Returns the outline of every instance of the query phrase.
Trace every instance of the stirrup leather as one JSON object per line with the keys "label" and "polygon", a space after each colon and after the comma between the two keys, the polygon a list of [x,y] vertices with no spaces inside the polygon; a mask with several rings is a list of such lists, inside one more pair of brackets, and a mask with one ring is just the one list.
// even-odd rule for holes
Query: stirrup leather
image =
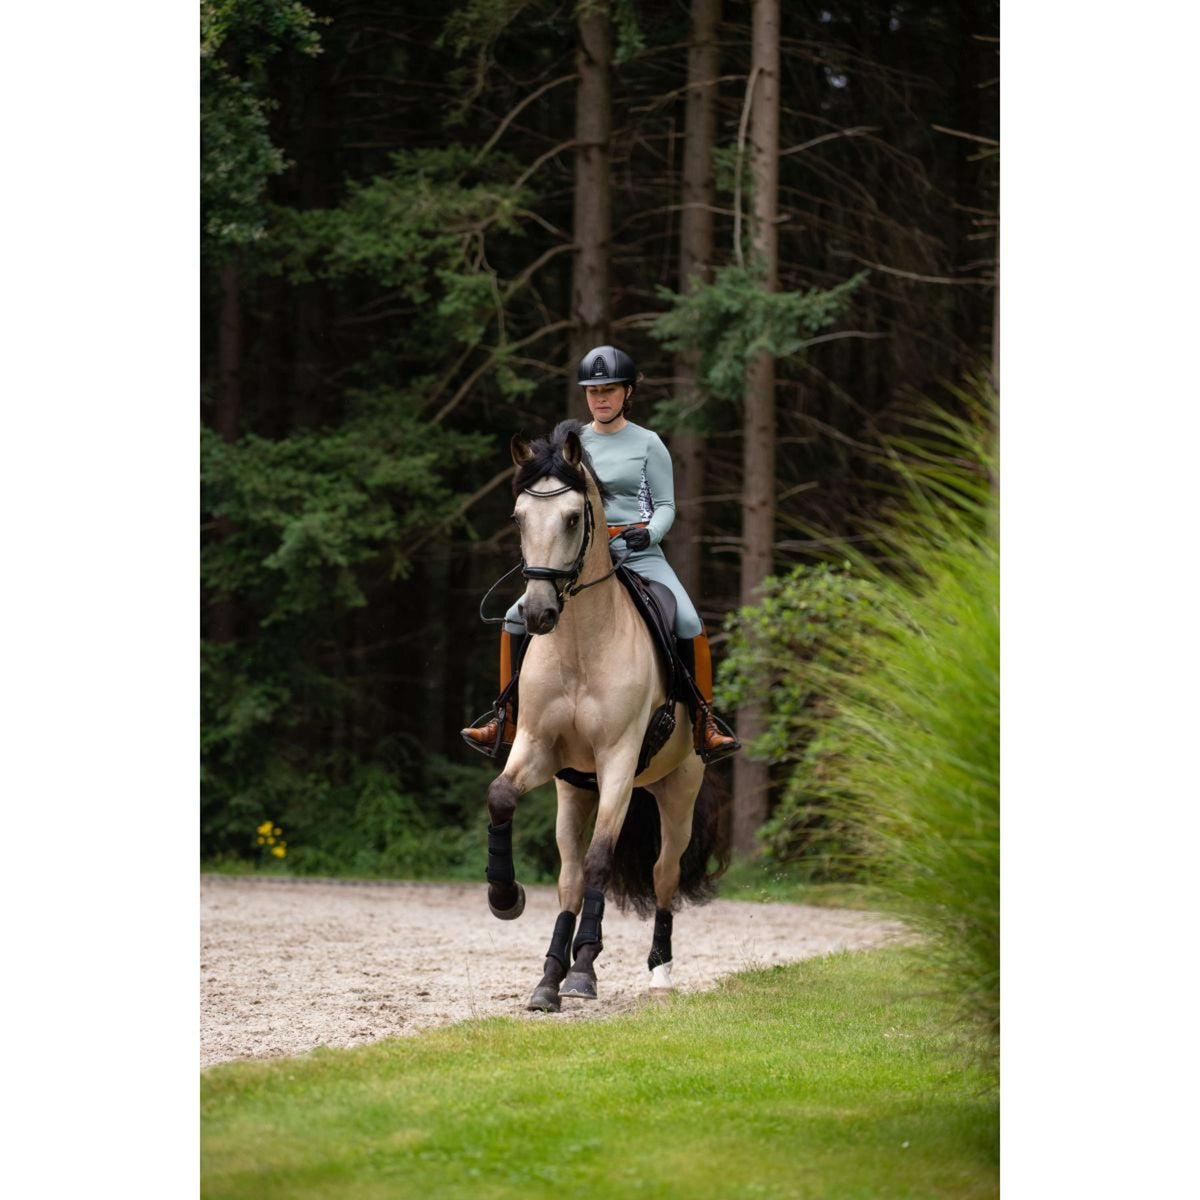
{"label": "stirrup leather", "polygon": [[[530,638],[528,634],[518,639],[513,635],[505,633],[501,637],[517,642],[502,641],[501,664],[501,679],[506,681],[492,707],[465,729],[460,730],[460,735],[468,746],[491,759],[502,762],[515,739],[518,716],[518,683],[521,667]],[[470,737],[467,731],[481,729],[493,722],[497,725],[495,740],[489,744]],[[508,653],[512,655],[511,659],[505,658]]]}

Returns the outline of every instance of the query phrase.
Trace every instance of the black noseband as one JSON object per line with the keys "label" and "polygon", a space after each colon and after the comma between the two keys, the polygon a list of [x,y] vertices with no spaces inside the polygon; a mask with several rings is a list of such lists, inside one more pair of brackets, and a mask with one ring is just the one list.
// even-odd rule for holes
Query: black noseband
{"label": "black noseband", "polygon": [[[579,551],[573,563],[569,568],[561,569],[546,567],[528,566],[522,561],[521,572],[526,580],[544,580],[552,583],[555,589],[560,609],[565,605],[566,599],[611,577],[631,553],[628,549],[608,573],[586,584],[577,584],[594,531],[594,521],[591,502],[585,491],[584,496],[584,532]],[[538,492],[525,488],[525,494],[538,498],[555,497],[574,489],[565,485],[554,491]]]}
{"label": "black noseband", "polygon": [[[591,504],[585,492],[584,497],[584,531],[579,550],[574,561],[570,567],[563,569],[526,565],[522,560],[521,573],[526,580],[548,581],[554,586],[560,609],[565,605],[565,599],[583,589],[575,585],[581,572],[594,529]],[[556,490],[540,492],[526,488],[524,493],[535,498],[547,498],[556,497],[574,489],[565,485]]]}
{"label": "black noseband", "polygon": [[[488,589],[480,603],[480,619],[489,624],[504,624],[505,617],[488,617],[483,613],[488,600],[500,583],[519,570],[526,580],[547,581],[554,585],[561,612],[567,598],[607,580],[619,569],[632,552],[628,547],[608,573],[586,584],[577,583],[594,531],[594,523],[591,501],[584,492],[584,532],[579,551],[572,565],[564,569],[526,565],[523,560],[507,572]],[[555,491],[540,492],[524,489],[525,493],[536,498],[554,497],[576,489],[564,485]]]}

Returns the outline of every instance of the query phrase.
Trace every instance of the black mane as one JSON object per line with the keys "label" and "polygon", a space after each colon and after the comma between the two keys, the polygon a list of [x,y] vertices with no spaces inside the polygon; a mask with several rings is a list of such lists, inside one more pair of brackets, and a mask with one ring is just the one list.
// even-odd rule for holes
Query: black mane
{"label": "black mane", "polygon": [[578,467],[568,464],[563,452],[568,432],[578,435],[583,426],[579,420],[569,419],[557,424],[548,438],[537,438],[530,443],[532,458],[518,469],[513,484],[513,492],[516,496],[543,478],[552,477],[574,490],[586,494],[585,467],[596,485],[602,501],[611,500],[612,492],[597,476],[586,449],[582,450],[582,461]]}

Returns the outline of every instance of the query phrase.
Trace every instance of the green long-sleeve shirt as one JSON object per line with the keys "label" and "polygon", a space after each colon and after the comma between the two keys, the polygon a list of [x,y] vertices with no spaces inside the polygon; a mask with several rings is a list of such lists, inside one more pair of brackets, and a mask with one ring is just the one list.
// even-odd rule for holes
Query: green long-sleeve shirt
{"label": "green long-sleeve shirt", "polygon": [[647,521],[651,544],[657,546],[672,526],[675,516],[672,463],[668,450],[656,433],[628,421],[618,433],[598,434],[587,424],[581,430],[581,440],[591,459],[597,475],[613,492],[613,498],[605,504],[606,521],[611,525]]}

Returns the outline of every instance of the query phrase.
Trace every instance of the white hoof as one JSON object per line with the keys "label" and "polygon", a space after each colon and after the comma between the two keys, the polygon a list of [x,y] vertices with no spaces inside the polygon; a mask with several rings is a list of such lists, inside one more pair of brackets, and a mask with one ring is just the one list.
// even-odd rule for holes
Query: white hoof
{"label": "white hoof", "polygon": [[650,993],[665,993],[674,991],[675,987],[671,978],[671,970],[672,964],[668,962],[657,966],[651,970]]}

